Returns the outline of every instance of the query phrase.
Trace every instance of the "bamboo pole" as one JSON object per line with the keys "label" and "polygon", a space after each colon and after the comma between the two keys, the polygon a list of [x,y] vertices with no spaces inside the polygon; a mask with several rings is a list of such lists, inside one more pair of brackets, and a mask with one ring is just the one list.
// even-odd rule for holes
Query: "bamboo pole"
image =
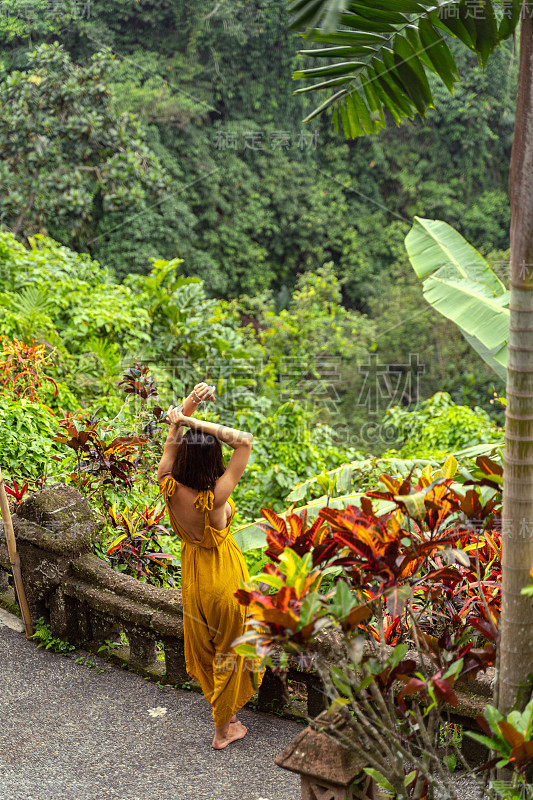
{"label": "bamboo pole", "polygon": [[11,514],[9,508],[3,477],[0,468],[0,515],[4,522],[4,527],[9,557],[14,579],[16,593],[21,611],[27,639],[31,639],[33,635],[33,631],[30,611],[23,583],[21,570],[20,557],[17,551],[16,542]]}

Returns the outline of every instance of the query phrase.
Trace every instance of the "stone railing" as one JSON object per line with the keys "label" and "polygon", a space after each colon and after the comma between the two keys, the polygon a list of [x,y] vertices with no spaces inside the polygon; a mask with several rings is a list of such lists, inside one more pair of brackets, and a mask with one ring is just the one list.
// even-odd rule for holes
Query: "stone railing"
{"label": "stone railing", "polygon": [[[53,635],[94,651],[107,642],[114,643],[107,653],[113,660],[156,680],[178,686],[190,680],[186,672],[183,644],[183,614],[180,591],[153,587],[116,571],[92,553],[92,543],[99,538],[99,521],[83,496],[73,487],[59,484],[31,495],[18,506],[13,522],[22,566],[22,573],[33,622],[42,617],[50,624]],[[284,684],[278,675],[268,670],[258,693],[257,708],[294,717],[314,717],[326,707],[322,683],[314,669],[302,670],[296,660],[290,659],[288,677],[300,691],[301,701],[290,703]],[[474,719],[491,697],[493,675],[487,675],[461,691],[459,706],[450,710],[452,721],[476,729]],[[13,593],[8,584],[9,559],[0,522],[0,606],[15,609]],[[338,657],[335,638],[321,633],[318,655],[327,662],[335,663]],[[473,741],[465,738],[472,761],[483,756]]]}

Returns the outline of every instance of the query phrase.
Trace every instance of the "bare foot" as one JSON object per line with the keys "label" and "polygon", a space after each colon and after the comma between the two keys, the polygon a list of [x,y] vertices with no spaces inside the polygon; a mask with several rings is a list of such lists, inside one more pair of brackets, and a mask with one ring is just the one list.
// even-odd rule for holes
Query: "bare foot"
{"label": "bare foot", "polygon": [[232,718],[228,721],[231,723],[234,723],[238,721],[235,713]]}
{"label": "bare foot", "polygon": [[[243,724],[238,721],[231,723],[231,721],[225,726],[223,726],[215,731],[215,736],[212,744],[213,748],[218,750],[223,749],[228,746],[232,742],[244,738],[247,732],[247,728]],[[227,730],[223,731],[224,727]]]}

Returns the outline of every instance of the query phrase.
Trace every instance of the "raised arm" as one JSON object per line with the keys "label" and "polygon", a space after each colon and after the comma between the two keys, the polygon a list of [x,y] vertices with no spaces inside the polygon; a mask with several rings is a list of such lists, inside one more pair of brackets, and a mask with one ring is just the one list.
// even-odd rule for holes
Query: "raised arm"
{"label": "raised arm", "polygon": [[[179,443],[183,435],[183,428],[174,422],[171,422],[165,443],[161,460],[158,467],[157,479],[160,483],[162,478],[170,473],[175,460]],[[188,417],[195,412],[201,401],[213,399],[210,388],[207,384],[202,382],[196,385],[190,395],[186,397],[183,403],[182,410]]]}
{"label": "raised arm", "polygon": [[232,447],[234,451],[223,475],[217,480],[215,488],[215,506],[223,505],[227,500],[235,488],[245,469],[249,459],[253,443],[253,437],[251,433],[207,421],[185,416],[182,412],[172,408],[168,414],[169,419],[181,428],[189,427],[214,436],[222,442]]}

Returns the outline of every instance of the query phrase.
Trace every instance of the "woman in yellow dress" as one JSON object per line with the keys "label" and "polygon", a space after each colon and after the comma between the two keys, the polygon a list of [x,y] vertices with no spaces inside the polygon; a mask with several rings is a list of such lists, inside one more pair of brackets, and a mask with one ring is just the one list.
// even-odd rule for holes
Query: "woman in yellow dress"
{"label": "woman in yellow dress", "polygon": [[[215,730],[213,748],[221,749],[246,735],[247,728],[236,718],[236,714],[252,696],[260,684],[263,673],[256,672],[252,680],[255,663],[233,653],[231,643],[244,633],[246,612],[233,595],[240,587],[240,580],[249,581],[249,575],[243,556],[230,531],[235,508],[231,495],[245,470],[251,452],[253,439],[252,434],[191,417],[201,401],[212,399],[211,388],[204,383],[199,383],[180,409],[171,407],[166,415],[171,424],[158,470],[158,479],[164,496],[173,530],[182,541],[181,564],[185,662],[188,674],[199,682],[205,697],[211,705]],[[223,464],[221,441],[234,449],[226,469]]]}

